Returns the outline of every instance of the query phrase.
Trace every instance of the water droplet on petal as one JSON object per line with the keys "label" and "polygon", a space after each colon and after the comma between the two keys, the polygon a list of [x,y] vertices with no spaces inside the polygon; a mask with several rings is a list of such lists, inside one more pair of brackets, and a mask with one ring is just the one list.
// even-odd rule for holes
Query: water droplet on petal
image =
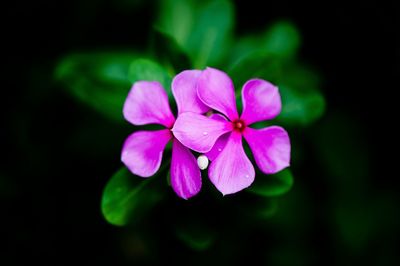
{"label": "water droplet on petal", "polygon": [[208,135],[208,132],[203,132],[204,137],[205,136]]}
{"label": "water droplet on petal", "polygon": [[197,158],[197,162],[198,166],[201,170],[205,170],[208,166],[209,162],[207,157],[205,155],[201,155]]}
{"label": "water droplet on petal", "polygon": [[247,178],[249,178],[249,175],[244,176]]}
{"label": "water droplet on petal", "polygon": [[218,148],[218,151],[221,152],[223,150],[220,148]]}

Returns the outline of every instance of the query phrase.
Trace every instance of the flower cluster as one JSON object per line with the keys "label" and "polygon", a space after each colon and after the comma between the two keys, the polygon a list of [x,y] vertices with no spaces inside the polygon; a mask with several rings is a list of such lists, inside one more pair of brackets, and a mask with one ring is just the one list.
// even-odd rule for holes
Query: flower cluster
{"label": "flower cluster", "polygon": [[[165,126],[165,129],[154,131],[138,131],[130,135],[126,140],[123,146],[121,159],[131,172],[142,177],[149,177],[155,174],[160,167],[164,150],[168,142],[172,140],[172,155],[170,173],[172,187],[178,196],[187,199],[197,194],[202,187],[201,172],[207,165],[207,160],[204,164],[204,156],[211,161],[208,171],[208,175],[211,181],[223,195],[235,193],[251,185],[255,177],[255,171],[253,165],[245,153],[242,143],[242,137],[246,140],[252,152],[255,162],[261,171],[267,174],[273,174],[289,166],[290,158],[290,141],[287,133],[282,127],[272,126],[261,129],[254,129],[249,126],[254,123],[275,118],[281,112],[281,98],[277,87],[262,79],[251,79],[244,84],[242,90],[243,111],[239,117],[236,105],[234,86],[228,75],[219,70],[211,68],[203,70],[185,70],[174,77],[171,87],[177,106],[178,114],[176,120],[172,113],[168,101],[168,96],[160,83],[152,81],[139,81],[134,84],[124,104],[123,113],[126,120],[135,125],[158,124]],[[191,150],[203,154],[198,162]]]}

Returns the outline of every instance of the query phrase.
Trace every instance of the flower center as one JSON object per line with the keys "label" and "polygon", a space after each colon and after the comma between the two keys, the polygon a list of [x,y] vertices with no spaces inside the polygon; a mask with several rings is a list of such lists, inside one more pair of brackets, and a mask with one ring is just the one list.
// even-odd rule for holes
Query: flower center
{"label": "flower center", "polygon": [[243,121],[239,119],[237,120],[236,120],[232,122],[233,124],[233,128],[234,130],[239,132],[243,132],[246,126],[244,122],[245,121]]}

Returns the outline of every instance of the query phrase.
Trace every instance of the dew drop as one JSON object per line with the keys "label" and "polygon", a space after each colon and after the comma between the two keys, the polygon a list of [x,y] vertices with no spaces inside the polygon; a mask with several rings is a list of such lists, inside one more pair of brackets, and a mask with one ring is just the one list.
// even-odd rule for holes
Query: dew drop
{"label": "dew drop", "polygon": [[208,167],[209,162],[207,157],[204,155],[200,155],[197,159],[197,161],[199,169],[204,170]]}
{"label": "dew drop", "polygon": [[204,137],[205,136],[208,135],[208,132],[204,131],[206,132],[203,132]]}
{"label": "dew drop", "polygon": [[220,148],[218,148],[218,151],[221,152],[223,150]]}
{"label": "dew drop", "polygon": [[247,178],[249,178],[249,175],[244,176]]}

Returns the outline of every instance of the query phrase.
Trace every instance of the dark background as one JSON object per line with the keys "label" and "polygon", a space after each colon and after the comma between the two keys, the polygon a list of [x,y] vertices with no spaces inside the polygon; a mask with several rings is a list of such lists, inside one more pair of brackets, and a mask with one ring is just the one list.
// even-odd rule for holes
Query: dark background
{"label": "dark background", "polygon": [[[8,2],[1,12],[4,67],[2,89],[2,127],[1,138],[3,159],[1,169],[2,181],[0,193],[2,216],[0,234],[5,246],[1,250],[0,264],[13,265],[23,261],[57,264],[83,263],[129,265],[136,261],[125,248],[127,230],[111,226],[102,218],[99,207],[102,190],[108,179],[119,167],[120,142],[129,132],[129,128],[115,129],[114,135],[105,129],[116,126],[68,96],[53,79],[54,67],[60,57],[71,52],[111,49],[146,49],[150,30],[155,15],[154,8],[157,2],[131,1],[70,1],[32,1]],[[399,76],[399,39],[398,18],[400,14],[394,3],[385,3],[381,1],[320,3],[307,6],[301,0],[294,4],[287,1],[271,1],[262,6],[256,1],[236,1],[236,34],[256,32],[275,20],[283,18],[289,19],[297,25],[303,37],[300,58],[317,68],[323,77],[322,89],[327,101],[326,116],[306,131],[318,130],[332,119],[345,117],[336,145],[359,145],[359,149],[368,154],[368,174],[363,182],[368,183],[366,193],[372,197],[379,193],[387,195],[394,204],[398,196],[397,166],[396,129],[398,118],[390,119],[397,107],[394,94],[399,88],[395,78]],[[299,173],[312,201],[311,233],[304,242],[310,252],[315,253],[313,265],[335,265],[344,258],[349,264],[359,262],[368,265],[395,265],[396,255],[394,244],[398,243],[398,231],[392,231],[381,237],[369,238],[369,246],[356,256],[335,242],[336,234],[326,213],[338,197],[328,181],[320,175],[323,171],[317,155],[310,150]],[[175,242],[163,243],[164,249],[158,250],[158,256],[179,263],[179,254],[192,252]],[[379,246],[386,242],[389,259],[384,263],[374,255]],[[97,134],[105,141],[99,148],[91,141],[90,134]],[[386,213],[382,220],[399,221],[398,213]],[[360,141],[346,141],[347,127],[356,128],[350,132]],[[247,256],[257,260],[249,248],[240,259],[246,261]],[[256,236],[248,236],[249,245],[255,245]],[[85,135],[75,129],[90,126]],[[119,137],[117,143],[111,139],[116,133]],[[155,224],[164,222],[159,220],[149,222]],[[160,231],[160,238],[167,234]]]}

